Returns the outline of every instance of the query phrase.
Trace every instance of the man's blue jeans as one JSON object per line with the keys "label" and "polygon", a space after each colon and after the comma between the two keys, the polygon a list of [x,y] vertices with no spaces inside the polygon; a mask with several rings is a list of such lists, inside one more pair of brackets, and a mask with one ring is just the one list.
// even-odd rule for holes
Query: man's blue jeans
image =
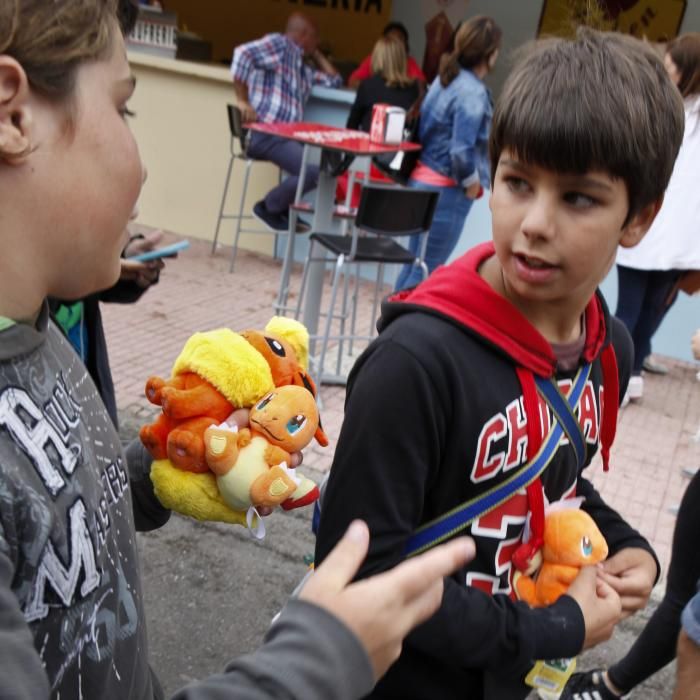
{"label": "man's blue jeans", "polygon": [[[447,261],[458,243],[465,221],[474,200],[466,198],[462,186],[448,187],[443,187],[428,185],[410,179],[409,186],[414,188],[436,191],[440,193],[428,239],[425,260],[430,273]],[[407,265],[402,268],[394,288],[398,290],[414,286],[422,281],[422,271],[420,267],[413,265]],[[418,257],[422,236],[412,236],[409,245],[410,250]]]}
{"label": "man's blue jeans", "polygon": [[[268,211],[275,214],[287,213],[289,206],[294,202],[303,153],[303,145],[295,141],[253,131],[248,149],[248,155],[257,160],[269,161],[277,165],[289,175],[282,183],[266,194],[264,201]],[[319,167],[314,165],[307,165],[304,183],[304,193],[314,189],[318,183]]]}

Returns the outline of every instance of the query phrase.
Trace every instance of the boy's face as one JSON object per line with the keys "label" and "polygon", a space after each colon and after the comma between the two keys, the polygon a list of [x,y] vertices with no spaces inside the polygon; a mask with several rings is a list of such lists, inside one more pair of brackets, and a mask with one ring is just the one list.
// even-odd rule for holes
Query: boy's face
{"label": "boy's face", "polygon": [[496,255],[503,271],[503,285],[509,298],[531,319],[546,310],[561,314],[560,319],[578,318],[598,286],[613,265],[618,245],[633,245],[639,241],[650,225],[656,210],[650,216],[638,215],[622,228],[629,210],[626,184],[604,172],[593,171],[580,175],[565,175],[521,161],[513,152],[505,150],[500,156],[490,199]]}
{"label": "boy's face", "polygon": [[120,275],[120,253],[128,241],[127,224],[136,211],[136,203],[144,178],[144,172],[135,141],[126,120],[127,101],[133,93],[134,83],[126,57],[123,40],[115,25],[114,47],[108,58],[83,64],[78,70],[70,122],[67,129],[65,107],[43,104],[37,111],[38,146],[32,156],[40,199],[40,220],[35,224],[45,227],[45,254],[53,257],[54,267],[47,266],[49,295],[70,299],[112,286]]}

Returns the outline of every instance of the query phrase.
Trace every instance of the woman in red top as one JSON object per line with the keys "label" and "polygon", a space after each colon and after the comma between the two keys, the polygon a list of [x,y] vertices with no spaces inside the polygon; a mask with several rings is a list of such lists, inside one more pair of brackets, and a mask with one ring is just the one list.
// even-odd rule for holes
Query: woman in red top
{"label": "woman in red top", "polygon": [[[384,27],[382,34],[384,37],[397,39],[404,45],[407,57],[407,71],[408,77],[416,79],[422,92],[426,83],[426,79],[424,74],[417,62],[409,55],[409,38],[407,29],[401,22],[391,22]],[[348,87],[355,88],[364,80],[371,77],[373,74],[371,62],[372,58],[370,53],[361,63],[356,70],[351,73],[348,80]]]}

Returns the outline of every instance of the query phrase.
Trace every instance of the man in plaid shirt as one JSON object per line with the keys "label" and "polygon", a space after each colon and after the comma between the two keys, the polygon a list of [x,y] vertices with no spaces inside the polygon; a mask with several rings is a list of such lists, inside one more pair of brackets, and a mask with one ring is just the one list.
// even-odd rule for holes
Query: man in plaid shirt
{"label": "man in plaid shirt", "polygon": [[[234,52],[231,69],[238,106],[242,113],[244,122],[260,121],[268,123],[301,121],[305,104],[313,85],[318,84],[334,87],[341,86],[341,77],[333,66],[318,49],[318,31],[314,23],[302,13],[294,13],[288,19],[285,34],[275,33],[237,47]],[[273,162],[290,175],[254,206],[253,213],[273,230],[287,230],[289,225],[288,208],[294,200],[302,158],[303,146],[296,142],[252,131],[248,152],[249,157]],[[305,192],[315,188],[318,177],[318,166],[307,166],[304,185]],[[311,57],[318,68],[313,68],[304,61],[305,57]]]}

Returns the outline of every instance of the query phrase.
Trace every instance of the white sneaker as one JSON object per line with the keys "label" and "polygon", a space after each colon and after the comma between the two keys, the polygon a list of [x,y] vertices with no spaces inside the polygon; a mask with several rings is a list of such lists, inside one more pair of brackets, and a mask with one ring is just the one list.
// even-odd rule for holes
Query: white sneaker
{"label": "white sneaker", "polygon": [[634,375],[630,377],[629,383],[627,389],[627,393],[629,400],[633,402],[640,401],[643,397],[643,377]]}

